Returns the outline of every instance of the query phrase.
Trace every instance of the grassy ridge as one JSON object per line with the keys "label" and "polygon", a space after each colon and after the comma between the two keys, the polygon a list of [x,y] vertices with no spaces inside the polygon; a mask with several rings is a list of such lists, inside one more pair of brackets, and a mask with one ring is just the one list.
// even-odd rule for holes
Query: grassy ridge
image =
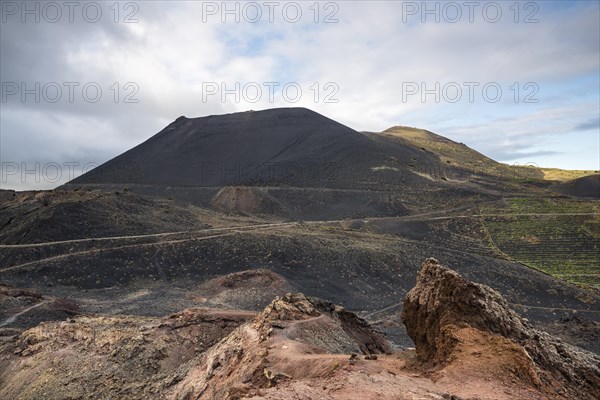
{"label": "grassy ridge", "polygon": [[600,171],[586,170],[565,170],[554,168],[541,168],[542,173],[543,172],[545,180],[560,181],[567,181],[599,173]]}
{"label": "grassy ridge", "polygon": [[498,162],[461,143],[455,142],[447,138],[426,130],[403,126],[396,126],[385,130],[382,134],[401,139],[424,151],[430,152],[438,156],[442,166],[447,165],[457,166],[473,172],[486,174],[503,178],[510,182],[518,182],[522,183],[533,182],[556,181],[563,182],[599,173],[599,171],[587,170],[564,170],[556,168],[541,168],[534,165],[510,165]]}

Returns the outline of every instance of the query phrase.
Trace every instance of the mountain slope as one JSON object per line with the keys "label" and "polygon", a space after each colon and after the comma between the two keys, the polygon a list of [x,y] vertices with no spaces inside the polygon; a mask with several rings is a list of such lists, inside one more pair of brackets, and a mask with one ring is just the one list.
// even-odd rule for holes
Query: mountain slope
{"label": "mountain slope", "polygon": [[182,116],[145,142],[72,181],[73,184],[143,184],[176,186],[217,187],[229,185],[319,187],[376,187],[380,184],[399,185],[407,182],[428,186],[429,180],[407,170],[409,163],[414,168],[432,169],[439,162],[434,155],[423,152],[412,146],[383,139],[379,136],[360,133],[310,110],[302,108],[282,108],[259,111],[253,111],[191,119]]}
{"label": "mountain slope", "polygon": [[447,138],[426,130],[403,126],[394,126],[382,132],[383,135],[389,136],[408,144],[411,144],[438,157],[441,164],[445,168],[453,166],[468,170],[474,173],[485,174],[505,179],[513,179],[518,177],[522,179],[543,179],[543,172],[533,168],[511,166],[500,163],[470,148],[464,144],[455,142]]}
{"label": "mountain slope", "polygon": [[248,184],[281,180],[286,168],[291,171],[295,163],[303,163],[297,167],[303,167],[312,161],[321,164],[339,162],[355,148],[367,145],[368,140],[353,130],[306,109],[276,109],[257,112],[247,112],[191,119],[180,117],[160,132],[143,143],[77,179],[72,183],[133,183],[196,186],[220,186],[230,184]]}
{"label": "mountain slope", "polygon": [[600,199],[600,174],[593,175],[589,175],[553,185],[552,189],[557,192],[567,195],[575,197],[587,198]]}

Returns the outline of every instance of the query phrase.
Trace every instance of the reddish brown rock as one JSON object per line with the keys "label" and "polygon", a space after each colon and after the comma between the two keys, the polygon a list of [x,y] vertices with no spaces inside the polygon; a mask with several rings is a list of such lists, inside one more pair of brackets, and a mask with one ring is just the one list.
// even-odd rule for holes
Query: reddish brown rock
{"label": "reddish brown rock", "polygon": [[[533,328],[529,323],[509,308],[508,303],[498,292],[486,286],[468,281],[455,272],[441,265],[437,260],[430,258],[423,263],[417,279],[417,284],[406,296],[402,318],[408,333],[416,345],[417,361],[431,368],[441,369],[456,362],[456,352],[468,342],[474,342],[473,337],[487,338],[488,343],[496,338],[506,338],[509,342],[499,342],[496,354],[508,349],[517,355],[514,367],[520,369],[520,375],[525,375],[528,381],[546,391],[554,393],[558,392],[570,398],[587,399],[600,398],[600,358],[593,354],[574,347]],[[488,346],[484,349],[489,352],[493,350]],[[465,332],[469,332],[468,338],[463,337]]]}

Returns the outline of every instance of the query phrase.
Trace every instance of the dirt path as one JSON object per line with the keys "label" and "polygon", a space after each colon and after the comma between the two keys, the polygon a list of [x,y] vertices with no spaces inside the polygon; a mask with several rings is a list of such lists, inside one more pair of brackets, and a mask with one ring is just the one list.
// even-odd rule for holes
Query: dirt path
{"label": "dirt path", "polygon": [[294,333],[299,325],[310,322],[314,322],[324,318],[327,316],[325,314],[321,314],[321,315],[314,317],[302,320],[297,320],[293,321],[286,326],[281,332],[281,336],[284,340],[289,341],[297,341],[289,337],[289,333]]}
{"label": "dirt path", "polygon": [[570,312],[575,311],[583,313],[591,313],[600,314],[600,310],[593,310],[577,309],[561,307],[550,307],[536,306],[532,306],[524,304],[513,303],[509,303],[510,306],[513,307],[525,308],[536,309],[551,311],[568,311]]}
{"label": "dirt path", "polygon": [[400,302],[376,311],[370,313],[362,317],[363,319],[368,320],[368,318],[374,315],[388,310],[394,308],[398,307],[404,304],[402,303],[404,302]]}
{"label": "dirt path", "polygon": [[3,327],[10,324],[14,323],[18,317],[25,314],[30,311],[34,309],[42,306],[46,304],[50,303],[51,300],[46,300],[41,302],[27,308],[18,313],[17,313],[1,322],[0,323],[0,327]]}
{"label": "dirt path", "polygon": [[271,227],[293,225],[298,223],[296,222],[286,222],[284,223],[276,223],[252,225],[246,225],[229,227],[211,228],[189,231],[191,230],[138,235],[101,237],[74,239],[70,240],[36,243],[13,245],[6,245],[0,244],[0,248],[21,248],[36,247],[56,245],[89,242],[101,241],[120,240],[139,239],[159,237],[189,234],[196,234],[208,232],[214,232],[230,230],[239,230],[254,229],[264,227]]}
{"label": "dirt path", "polygon": [[[218,231],[233,231],[216,235],[154,242],[115,246],[106,248],[87,250],[54,256],[0,269],[0,273],[24,268],[46,262],[50,262],[76,256],[98,253],[114,250],[138,247],[148,247],[211,239],[222,237],[231,236],[237,233],[253,232],[265,229],[301,225],[300,221],[276,223],[220,228],[211,228],[202,230],[159,233],[155,234],[97,238],[89,238],[33,244],[11,245],[0,245],[0,248],[21,248],[43,246],[57,244],[66,244],[70,243],[148,238],[184,234],[192,235]],[[525,214],[479,214],[455,216],[432,217],[428,220],[460,218],[468,218],[496,216],[522,216],[585,215],[596,215],[592,213],[568,213],[558,214],[529,213]],[[415,215],[396,217],[384,217],[364,218],[364,220],[381,220],[386,219],[409,220],[417,217],[422,220],[424,216],[446,213],[466,207],[456,208]],[[319,225],[349,221],[353,219],[343,219],[341,220],[313,221],[304,221],[305,225]],[[443,247],[447,251],[465,254],[471,254],[464,251]],[[407,242],[416,243],[414,240],[403,239]],[[432,247],[442,247],[431,244],[427,244]],[[481,254],[480,257],[491,258]]]}
{"label": "dirt path", "polygon": [[[589,313],[600,314],[600,310],[594,310],[578,309],[559,307],[552,307],[532,306],[524,304],[514,303],[508,303],[512,307],[525,308],[545,310],[550,311],[568,311],[570,312],[575,311],[583,313]],[[400,303],[393,304],[384,308],[370,313],[360,317],[371,323],[375,323],[380,321],[371,321],[368,319],[372,316],[383,312],[403,305],[403,302],[398,302]]]}
{"label": "dirt path", "polygon": [[104,248],[87,250],[54,256],[29,262],[0,269],[0,273],[21,269],[47,262],[51,262],[75,256],[79,256],[100,253],[108,251],[139,247],[151,247],[159,245],[164,245],[181,243],[185,242],[206,240],[211,239],[235,235],[236,234],[275,228],[288,225],[293,225],[298,223],[294,222],[293,223],[277,224],[268,224],[250,227],[253,229],[236,229],[230,232],[216,235],[173,240],[156,242],[144,243],[116,246]]}
{"label": "dirt path", "polygon": [[[534,216],[534,217],[541,216],[539,217],[548,216],[592,216],[599,215],[596,213],[502,213],[498,214],[482,214],[460,215],[445,216],[426,218],[424,219],[431,220],[456,219],[460,219],[480,217],[511,217]],[[423,218],[418,218],[419,220],[423,220]]]}
{"label": "dirt path", "polygon": [[[415,214],[393,217],[379,217],[351,218],[334,220],[312,221],[304,221],[304,224],[311,225],[317,225],[346,222],[360,219],[362,220],[375,221],[388,219],[393,220],[407,221],[414,220],[439,220],[459,218],[493,217],[512,216],[516,217],[523,216],[554,216],[558,215],[571,216],[589,216],[598,215],[594,213],[516,213],[451,215],[446,215],[452,212],[467,210],[480,205],[503,201],[503,199],[487,201],[477,204],[457,207],[441,210]],[[169,236],[199,234],[209,232],[214,232],[236,230],[252,230],[264,227],[291,226],[301,224],[295,221],[293,222],[285,222],[235,226],[229,227],[209,228],[198,230],[177,231],[147,234],[86,238],[38,243],[11,245],[0,244],[0,249],[25,248],[49,246],[55,245],[118,240],[127,240],[151,238],[159,238]]]}

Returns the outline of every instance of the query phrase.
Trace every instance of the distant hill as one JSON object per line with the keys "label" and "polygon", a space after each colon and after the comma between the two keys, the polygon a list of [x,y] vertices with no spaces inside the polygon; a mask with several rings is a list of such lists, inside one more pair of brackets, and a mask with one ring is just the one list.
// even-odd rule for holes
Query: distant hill
{"label": "distant hill", "polygon": [[544,178],[543,172],[536,168],[520,167],[511,166],[506,164],[500,163],[474,150],[462,143],[458,143],[447,138],[429,131],[421,129],[403,126],[394,126],[382,132],[383,134],[405,142],[436,155],[442,164],[462,168],[480,174],[485,174],[505,179],[519,179],[540,180]]}
{"label": "distant hill", "polygon": [[455,142],[447,138],[429,131],[421,129],[403,126],[394,126],[382,132],[384,134],[403,139],[410,143],[421,147],[438,155],[441,161],[446,162],[472,166],[480,168],[486,166],[490,169],[500,168],[501,164],[468,147],[464,144]]}

